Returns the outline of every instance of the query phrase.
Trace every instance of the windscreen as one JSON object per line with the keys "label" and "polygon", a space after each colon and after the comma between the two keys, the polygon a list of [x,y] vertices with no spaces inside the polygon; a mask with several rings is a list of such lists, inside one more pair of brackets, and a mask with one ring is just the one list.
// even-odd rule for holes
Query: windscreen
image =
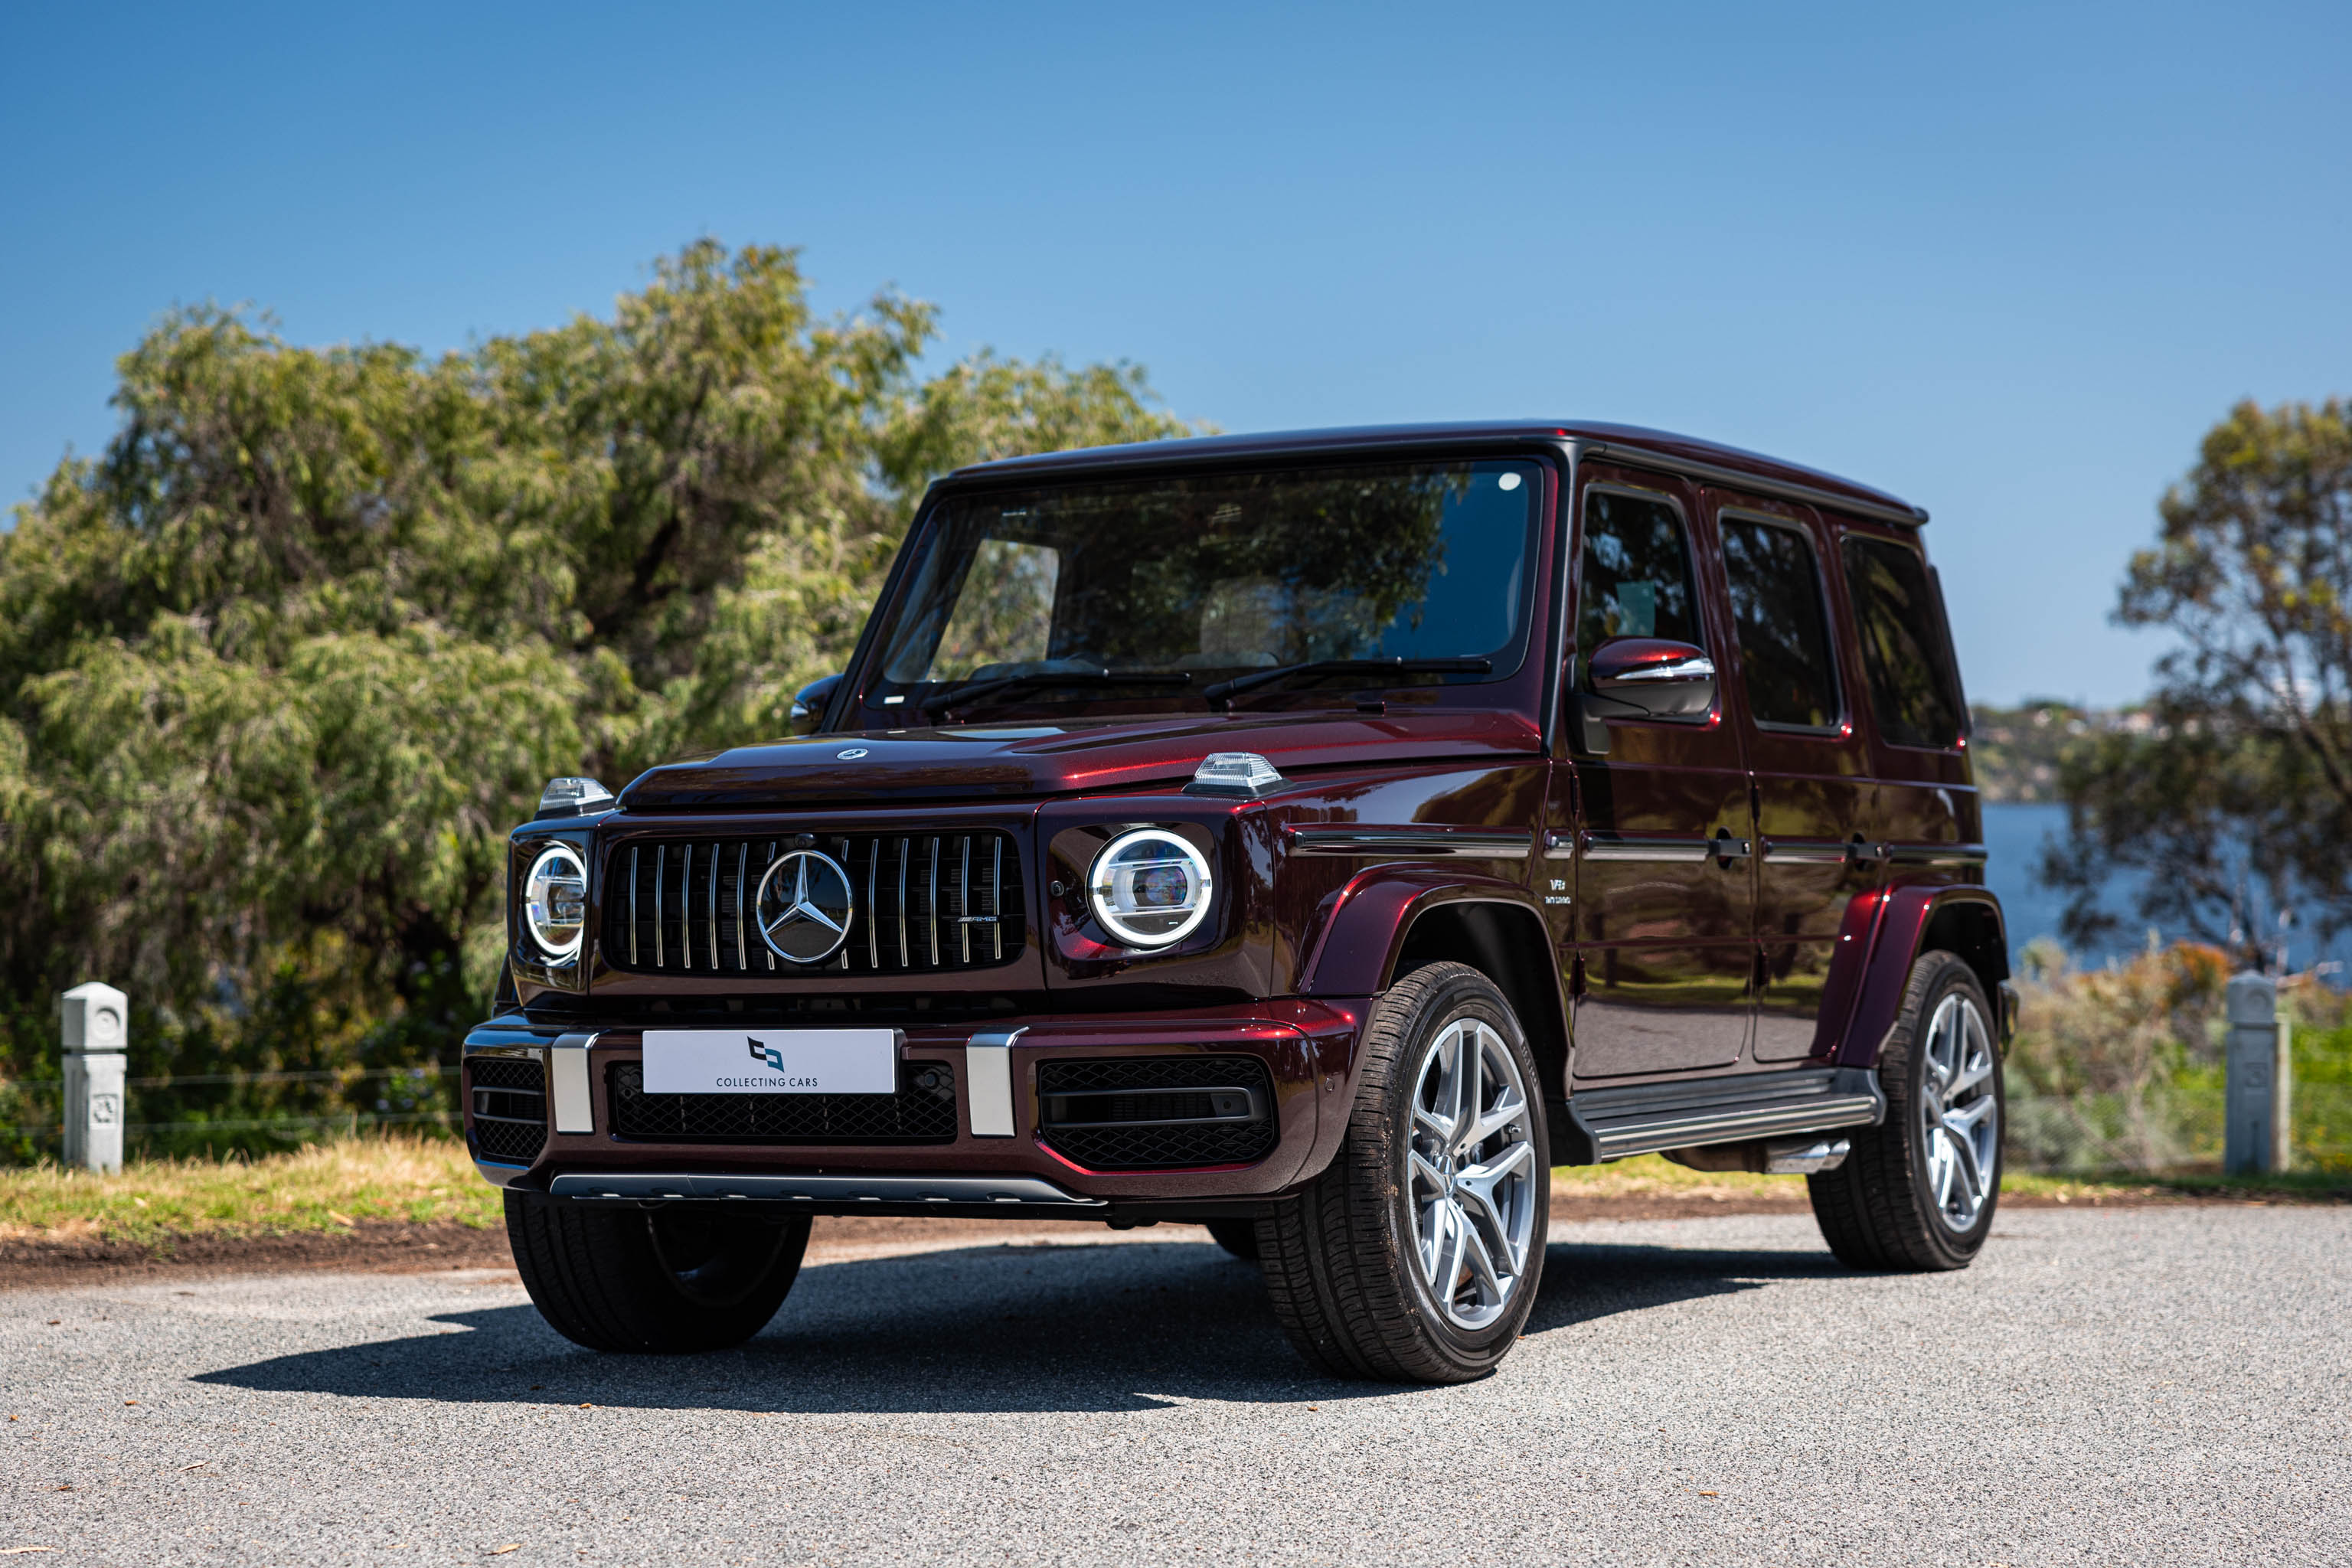
{"label": "windscreen", "polygon": [[[1229,678],[1332,659],[1487,660],[1488,669],[1429,678],[1477,680],[1517,667],[1531,611],[1528,570],[1543,466],[1533,458],[1283,469],[1061,485],[959,497],[933,515],[897,615],[883,637],[877,698],[1023,678],[1019,701],[1097,700],[1125,675],[1158,678],[1137,690],[1175,700]],[[1055,687],[1050,678],[1066,674],[1094,685]]]}

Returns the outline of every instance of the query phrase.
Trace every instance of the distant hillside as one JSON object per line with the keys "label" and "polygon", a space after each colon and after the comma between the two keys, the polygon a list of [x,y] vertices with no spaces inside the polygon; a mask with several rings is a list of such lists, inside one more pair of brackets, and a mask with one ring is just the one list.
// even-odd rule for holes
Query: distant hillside
{"label": "distant hillside", "polygon": [[2112,710],[2087,709],[2053,701],[2038,701],[2010,709],[1979,706],[1973,709],[1969,749],[1984,801],[2000,803],[2055,803],[2061,800],[2058,785],[2060,766],[2070,748],[2104,731],[2136,731],[2148,725],[2148,716],[2136,710]]}

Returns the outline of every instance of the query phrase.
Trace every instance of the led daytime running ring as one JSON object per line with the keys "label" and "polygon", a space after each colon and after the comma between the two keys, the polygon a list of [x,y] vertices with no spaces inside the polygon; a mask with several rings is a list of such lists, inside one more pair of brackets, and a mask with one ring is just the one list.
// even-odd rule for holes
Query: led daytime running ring
{"label": "led daytime running ring", "polygon": [[[1088,875],[1089,902],[1096,918],[1118,942],[1137,948],[1158,949],[1174,944],[1198,929],[1207,917],[1213,900],[1213,879],[1207,860],[1192,844],[1173,831],[1157,827],[1130,830],[1113,838],[1096,857]],[[1190,898],[1179,904],[1149,905],[1135,900],[1138,872],[1173,868],[1185,878]],[[1166,929],[1150,929],[1138,921],[1181,915],[1181,919]],[[1154,848],[1163,853],[1146,856],[1129,852]]]}

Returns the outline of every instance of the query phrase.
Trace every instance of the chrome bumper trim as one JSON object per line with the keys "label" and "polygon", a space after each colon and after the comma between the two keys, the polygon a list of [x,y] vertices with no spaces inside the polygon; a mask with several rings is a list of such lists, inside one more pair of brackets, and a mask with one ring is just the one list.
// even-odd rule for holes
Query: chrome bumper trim
{"label": "chrome bumper trim", "polygon": [[604,1201],[750,1200],[899,1204],[948,1204],[1013,1206],[1104,1207],[1107,1200],[1075,1195],[1043,1179],[1025,1176],[934,1176],[883,1174],[734,1174],[624,1173],[564,1173],[554,1176],[549,1189],[552,1196]]}

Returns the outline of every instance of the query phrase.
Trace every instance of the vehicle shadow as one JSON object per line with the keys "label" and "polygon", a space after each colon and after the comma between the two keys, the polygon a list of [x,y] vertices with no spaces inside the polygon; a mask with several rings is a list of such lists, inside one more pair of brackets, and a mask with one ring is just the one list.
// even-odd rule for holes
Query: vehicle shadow
{"label": "vehicle shadow", "polygon": [[[1331,1380],[1308,1370],[1285,1342],[1255,1269],[1206,1243],[1150,1241],[1115,1245],[974,1247],[809,1268],[773,1323],[755,1340],[733,1351],[679,1358],[596,1355],[560,1339],[528,1304],[435,1314],[434,1321],[461,1329],[279,1357],[197,1374],[196,1383],[260,1391],[449,1401],[832,1414],[1139,1411],[1187,1401],[1291,1403],[1399,1395],[1399,1386]],[[1528,1335],[1601,1318],[1841,1272],[1825,1256],[1762,1251],[1554,1244]]]}

